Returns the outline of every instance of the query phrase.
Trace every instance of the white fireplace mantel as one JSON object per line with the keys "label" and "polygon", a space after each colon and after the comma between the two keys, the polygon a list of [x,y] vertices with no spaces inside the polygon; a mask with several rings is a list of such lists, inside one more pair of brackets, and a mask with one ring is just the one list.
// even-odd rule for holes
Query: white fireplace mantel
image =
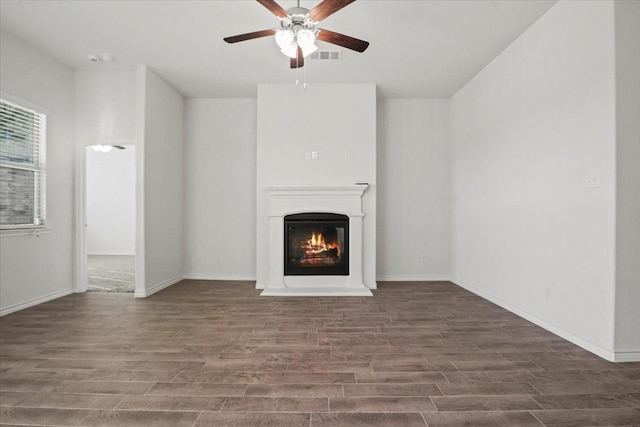
{"label": "white fireplace mantel", "polygon": [[278,186],[266,186],[265,189],[271,197],[356,197],[361,198],[364,192],[368,188],[368,184],[358,184],[360,185],[346,186],[286,186],[282,185]]}
{"label": "white fireplace mantel", "polygon": [[[363,280],[363,222],[362,197],[369,185],[366,184],[347,186],[264,186],[268,197],[268,232],[269,236],[268,255],[268,277],[261,295],[268,296],[284,295],[297,296],[366,296],[373,295]],[[284,276],[284,216],[304,212],[335,213],[349,216],[349,276]]]}

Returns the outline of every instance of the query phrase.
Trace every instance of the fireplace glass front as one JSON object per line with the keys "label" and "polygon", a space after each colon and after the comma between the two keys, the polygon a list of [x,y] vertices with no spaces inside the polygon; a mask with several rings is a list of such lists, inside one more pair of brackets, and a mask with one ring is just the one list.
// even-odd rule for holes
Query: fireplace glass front
{"label": "fireplace glass front", "polygon": [[349,220],[348,216],[330,213],[303,213],[285,216],[284,220],[285,238],[285,246],[284,275],[349,275],[349,228]]}

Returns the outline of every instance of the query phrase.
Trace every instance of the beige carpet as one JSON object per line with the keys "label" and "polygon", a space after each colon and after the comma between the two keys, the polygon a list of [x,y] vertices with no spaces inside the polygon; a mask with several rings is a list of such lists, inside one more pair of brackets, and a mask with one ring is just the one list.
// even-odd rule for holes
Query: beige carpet
{"label": "beige carpet", "polygon": [[109,292],[133,292],[135,289],[135,256],[112,255],[104,256],[89,255],[87,259],[88,283],[88,291]]}

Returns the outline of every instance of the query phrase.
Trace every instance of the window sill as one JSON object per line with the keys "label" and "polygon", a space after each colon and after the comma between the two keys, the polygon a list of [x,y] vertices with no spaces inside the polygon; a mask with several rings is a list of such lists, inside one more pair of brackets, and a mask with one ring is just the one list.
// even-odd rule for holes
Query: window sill
{"label": "window sill", "polygon": [[5,237],[30,236],[40,237],[40,235],[46,234],[50,234],[50,229],[46,228],[40,228],[36,229],[32,228],[28,228],[22,229],[19,228],[15,229],[10,229],[0,230],[0,237],[4,238]]}

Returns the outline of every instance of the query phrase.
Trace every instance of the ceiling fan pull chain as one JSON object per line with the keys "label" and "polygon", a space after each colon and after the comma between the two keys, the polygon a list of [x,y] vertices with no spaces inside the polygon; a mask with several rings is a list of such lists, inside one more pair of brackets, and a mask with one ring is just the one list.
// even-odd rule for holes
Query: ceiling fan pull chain
{"label": "ceiling fan pull chain", "polygon": [[303,78],[304,82],[303,84],[303,88],[306,92],[307,86],[306,71],[308,67],[308,63],[307,65],[303,71]]}

